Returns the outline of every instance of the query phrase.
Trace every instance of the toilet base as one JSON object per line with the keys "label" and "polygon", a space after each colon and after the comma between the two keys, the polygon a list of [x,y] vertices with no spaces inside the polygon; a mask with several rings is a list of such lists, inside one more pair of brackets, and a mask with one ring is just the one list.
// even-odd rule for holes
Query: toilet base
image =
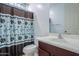
{"label": "toilet base", "polygon": [[37,55],[37,49],[36,45],[32,44],[31,45],[25,46],[23,49],[24,55],[27,56],[33,56]]}
{"label": "toilet base", "polygon": [[35,55],[21,55],[24,56],[38,56],[38,53],[33,54]]}

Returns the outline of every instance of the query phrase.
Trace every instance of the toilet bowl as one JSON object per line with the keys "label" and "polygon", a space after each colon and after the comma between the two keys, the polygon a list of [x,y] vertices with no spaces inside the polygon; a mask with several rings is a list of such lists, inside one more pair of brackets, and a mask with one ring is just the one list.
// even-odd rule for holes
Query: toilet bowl
{"label": "toilet bowl", "polygon": [[38,40],[36,38],[34,41],[34,44],[28,45],[23,48],[24,57],[25,56],[38,56],[38,48],[37,50],[38,46]]}
{"label": "toilet bowl", "polygon": [[36,52],[37,48],[36,45],[32,44],[31,45],[25,46],[23,49],[24,56],[34,56]]}

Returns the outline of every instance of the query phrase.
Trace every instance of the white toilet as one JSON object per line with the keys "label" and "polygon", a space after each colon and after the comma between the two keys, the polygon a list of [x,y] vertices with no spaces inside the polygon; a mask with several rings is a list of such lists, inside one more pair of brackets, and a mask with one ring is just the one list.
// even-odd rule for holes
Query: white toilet
{"label": "white toilet", "polygon": [[38,52],[37,54],[37,46],[38,42],[36,41],[34,42],[35,44],[28,45],[23,48],[24,57],[25,56],[37,56]]}

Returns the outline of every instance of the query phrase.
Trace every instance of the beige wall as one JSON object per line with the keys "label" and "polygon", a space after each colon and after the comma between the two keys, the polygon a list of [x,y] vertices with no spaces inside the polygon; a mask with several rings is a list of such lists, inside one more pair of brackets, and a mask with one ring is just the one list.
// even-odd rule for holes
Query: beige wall
{"label": "beige wall", "polygon": [[65,4],[64,6],[65,14],[64,12],[65,25],[65,29],[68,33],[73,34],[79,34],[79,4],[75,3],[77,4]]}

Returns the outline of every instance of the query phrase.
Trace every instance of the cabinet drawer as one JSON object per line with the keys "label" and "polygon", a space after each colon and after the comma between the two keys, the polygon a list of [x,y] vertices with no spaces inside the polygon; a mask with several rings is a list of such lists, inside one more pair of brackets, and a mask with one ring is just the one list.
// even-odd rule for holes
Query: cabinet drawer
{"label": "cabinet drawer", "polygon": [[53,49],[54,47],[54,52],[51,53],[54,53],[55,56],[79,56],[79,54],[66,50],[58,47],[52,46]]}
{"label": "cabinet drawer", "polygon": [[39,56],[49,56],[49,53],[45,51],[40,48],[38,48],[38,52]]}
{"label": "cabinet drawer", "polygon": [[39,41],[39,47],[44,50],[50,53],[54,51],[55,50],[51,47],[53,46],[46,43],[42,42]]}

